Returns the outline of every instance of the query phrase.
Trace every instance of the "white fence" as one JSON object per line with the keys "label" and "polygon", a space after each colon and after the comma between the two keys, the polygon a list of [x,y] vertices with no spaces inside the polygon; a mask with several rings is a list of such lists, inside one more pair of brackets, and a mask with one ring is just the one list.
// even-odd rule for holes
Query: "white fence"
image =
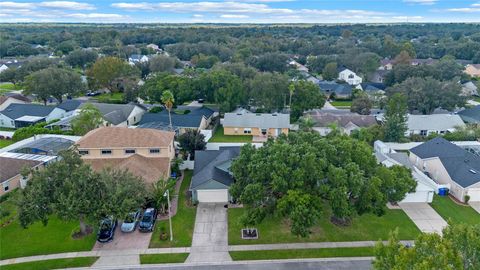
{"label": "white fence", "polygon": [[193,170],[194,168],[194,161],[192,160],[183,160],[183,161],[180,165],[180,170],[186,170],[184,169]]}

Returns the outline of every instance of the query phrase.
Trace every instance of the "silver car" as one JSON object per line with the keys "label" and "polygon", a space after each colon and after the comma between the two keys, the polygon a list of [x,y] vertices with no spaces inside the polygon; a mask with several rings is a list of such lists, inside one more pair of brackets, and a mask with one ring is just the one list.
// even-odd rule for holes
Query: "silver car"
{"label": "silver car", "polygon": [[133,232],[135,229],[140,218],[140,210],[135,211],[137,212],[132,212],[127,215],[121,226],[121,231],[124,232]]}

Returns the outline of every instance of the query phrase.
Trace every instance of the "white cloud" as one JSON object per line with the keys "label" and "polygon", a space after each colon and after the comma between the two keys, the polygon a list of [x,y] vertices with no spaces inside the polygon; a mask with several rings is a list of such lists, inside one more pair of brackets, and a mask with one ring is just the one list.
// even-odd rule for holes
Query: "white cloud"
{"label": "white cloud", "polygon": [[193,14],[193,17],[196,18],[202,18],[205,16],[201,14]]}
{"label": "white cloud", "polygon": [[413,4],[428,5],[432,5],[439,1],[437,0],[403,0],[403,2]]}
{"label": "white cloud", "polygon": [[10,8],[14,9],[23,8],[29,8],[34,4],[32,3],[22,3],[16,2],[6,1],[4,2],[0,2],[0,8]]}
{"label": "white cloud", "polygon": [[96,9],[95,6],[87,3],[76,2],[72,1],[47,1],[36,4],[40,7],[56,9],[77,10],[92,10]]}
{"label": "white cloud", "polygon": [[250,17],[246,15],[232,14],[223,14],[219,17],[223,18],[234,19],[239,19],[248,18]]}
{"label": "white cloud", "polygon": [[479,3],[475,3],[470,5],[470,7],[460,8],[453,8],[447,9],[447,11],[454,12],[467,13],[471,13],[480,12],[480,1]]}
{"label": "white cloud", "polygon": [[123,15],[111,13],[74,13],[72,14],[67,14],[64,16],[68,17],[82,19],[121,19],[126,18],[128,17]]}

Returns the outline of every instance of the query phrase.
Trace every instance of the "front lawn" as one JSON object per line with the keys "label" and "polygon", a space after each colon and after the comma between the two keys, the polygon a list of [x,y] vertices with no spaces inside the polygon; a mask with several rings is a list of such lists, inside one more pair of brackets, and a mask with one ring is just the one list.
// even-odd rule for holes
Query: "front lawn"
{"label": "front lawn", "polygon": [[153,264],[172,263],[184,263],[187,258],[189,254],[190,253],[175,253],[173,254],[141,254],[140,257],[140,263],[143,264]]}
{"label": "front lawn", "polygon": [[66,222],[52,216],[49,221],[47,226],[43,226],[42,222],[37,222],[31,225],[26,229],[22,228],[18,220],[17,213],[14,200],[17,195],[18,191],[15,191],[8,199],[0,204],[1,210],[7,209],[9,215],[1,218],[2,224],[9,224],[0,228],[0,260],[11,258],[58,253],[77,251],[87,251],[92,249],[95,241],[95,233],[81,239],[74,239],[70,236],[78,229],[79,223],[75,221]]}
{"label": "front lawn", "polygon": [[150,248],[179,247],[187,247],[191,246],[195,220],[196,211],[196,207],[188,205],[188,201],[187,194],[190,184],[193,172],[191,171],[185,171],[184,179],[181,185],[179,197],[177,213],[172,219],[173,235],[173,241],[165,240],[160,240],[160,233],[162,226],[168,234],[169,228],[168,220],[160,221],[156,224],[150,243]]}
{"label": "front lawn", "polygon": [[240,230],[244,227],[241,224],[240,219],[244,211],[242,208],[228,209],[229,227],[229,244],[233,245],[244,244],[262,244],[283,243],[306,242],[329,242],[352,241],[364,241],[369,240],[376,241],[380,239],[387,240],[390,232],[399,227],[399,238],[402,240],[410,240],[415,239],[420,232],[415,225],[402,210],[393,210],[387,209],[384,216],[378,217],[372,214],[366,214],[354,219],[352,224],[347,227],[340,227],[335,225],[330,222],[330,211],[325,211],[317,226],[311,228],[312,232],[308,238],[302,238],[291,234],[288,220],[282,218],[270,216],[265,219],[262,223],[255,226],[259,231],[259,239],[255,240],[241,240]]}
{"label": "front lawn", "polygon": [[1,266],[1,270],[23,270],[28,269],[43,270],[60,269],[78,267],[88,267],[92,265],[99,257],[82,257],[78,258],[55,259],[40,261],[13,264]]}
{"label": "front lawn", "polygon": [[231,257],[234,261],[249,260],[261,260],[284,259],[318,258],[348,257],[365,257],[374,255],[373,247],[356,247],[354,248],[333,248],[311,249],[302,249],[280,250],[270,250],[248,251],[233,251],[229,252]]}
{"label": "front lawn", "polygon": [[233,143],[245,143],[252,142],[252,140],[253,136],[249,135],[224,135],[224,131],[223,127],[218,126],[213,136],[209,141],[209,142],[222,143],[220,142]]}
{"label": "front lawn", "polygon": [[441,196],[435,195],[433,201],[431,205],[439,215],[443,217],[446,221],[450,220],[455,223],[480,224],[480,214],[473,209],[473,207],[460,205],[456,203],[451,199],[447,196]]}
{"label": "front lawn", "polygon": [[12,83],[0,83],[0,91],[3,95],[3,92],[9,92],[17,90],[21,90],[22,88],[19,84],[15,85]]}
{"label": "front lawn", "polygon": [[329,103],[333,106],[338,107],[350,108],[352,104],[352,101],[350,100],[334,100],[336,101],[332,101]]}
{"label": "front lawn", "polygon": [[0,139],[0,149],[10,145],[14,143],[14,141],[12,140],[6,140]]}

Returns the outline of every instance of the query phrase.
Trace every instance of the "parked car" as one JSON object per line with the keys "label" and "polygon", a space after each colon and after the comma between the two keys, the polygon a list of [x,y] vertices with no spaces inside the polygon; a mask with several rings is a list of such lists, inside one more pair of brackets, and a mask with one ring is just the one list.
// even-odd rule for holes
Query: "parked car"
{"label": "parked car", "polygon": [[124,220],[121,226],[121,231],[124,232],[133,232],[135,229],[140,218],[141,212],[142,211],[138,210],[137,211],[129,213]]}
{"label": "parked car", "polygon": [[144,211],[143,216],[139,224],[139,231],[144,232],[149,232],[153,231],[156,220],[157,214],[157,210],[154,208],[148,208]]}
{"label": "parked car", "polygon": [[117,225],[117,221],[112,217],[107,217],[100,222],[100,228],[97,237],[97,241],[102,242],[108,242],[112,240],[113,240],[114,236],[115,229]]}

